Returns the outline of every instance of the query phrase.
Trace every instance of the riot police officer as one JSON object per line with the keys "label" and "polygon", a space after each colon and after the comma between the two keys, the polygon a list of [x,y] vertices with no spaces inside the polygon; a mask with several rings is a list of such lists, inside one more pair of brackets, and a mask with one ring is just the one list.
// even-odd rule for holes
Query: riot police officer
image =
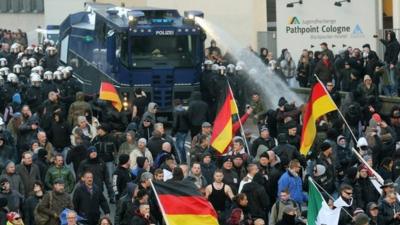
{"label": "riot police officer", "polygon": [[42,98],[45,99],[47,98],[49,92],[52,91],[57,92],[57,88],[53,81],[53,73],[50,71],[46,71],[43,76],[42,89]]}
{"label": "riot police officer", "polygon": [[58,59],[57,54],[57,49],[54,47],[50,46],[46,48],[46,54],[43,58],[42,57],[41,64],[45,70],[48,70],[53,71],[57,70],[57,63]]}
{"label": "riot police officer", "polygon": [[68,66],[62,70],[62,71],[65,84],[66,92],[64,96],[62,96],[62,99],[64,103],[65,103],[67,107],[75,100],[75,97],[74,97],[77,92],[82,91],[82,85],[77,79],[72,76],[73,71],[72,67]]}
{"label": "riot police officer", "polygon": [[42,103],[44,99],[42,97],[41,89],[41,85],[42,81],[40,75],[36,73],[32,73],[30,76],[31,85],[26,92],[25,97],[26,100],[28,104],[33,112],[37,112],[37,111],[39,107]]}
{"label": "riot police officer", "polygon": [[22,88],[19,83],[19,80],[16,74],[12,73],[9,73],[7,76],[7,81],[5,84],[5,90],[4,88],[5,93],[4,94],[6,103],[7,102],[11,102],[12,98],[13,95],[17,93],[21,93],[22,89]]}

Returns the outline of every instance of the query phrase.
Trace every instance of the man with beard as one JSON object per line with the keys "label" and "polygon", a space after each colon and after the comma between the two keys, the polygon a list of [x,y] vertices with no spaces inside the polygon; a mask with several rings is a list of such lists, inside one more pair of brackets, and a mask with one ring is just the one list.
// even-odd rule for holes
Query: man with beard
{"label": "man with beard", "polygon": [[352,220],[353,220],[352,216],[355,209],[352,203],[353,203],[353,189],[350,185],[344,184],[340,187],[340,196],[334,203],[334,207],[342,207],[341,209],[339,221],[338,225],[345,225],[352,224]]}
{"label": "man with beard", "polygon": [[100,216],[100,207],[104,213],[107,217],[110,212],[109,206],[102,192],[101,188],[94,183],[94,175],[91,171],[87,171],[83,173],[82,180],[84,181],[78,185],[74,193],[73,198],[73,202],[74,208],[78,214],[86,219],[88,225],[95,225],[98,223]]}
{"label": "man with beard", "polygon": [[395,225],[400,223],[400,207],[398,202],[397,197],[395,192],[391,192],[387,194],[385,198],[379,206],[378,223],[380,225]]}
{"label": "man with beard", "polygon": [[56,179],[53,183],[53,190],[45,194],[42,201],[38,204],[37,208],[37,212],[39,213],[46,214],[49,218],[48,225],[58,225],[59,223],[59,216],[64,209],[67,208],[73,208],[72,202],[71,198],[68,193],[65,193],[64,187],[64,181],[61,179]]}
{"label": "man with beard", "polygon": [[110,175],[108,172],[106,165],[103,160],[101,160],[98,156],[97,150],[95,146],[91,146],[87,149],[88,155],[88,156],[86,160],[82,161],[78,169],[78,176],[76,177],[82,177],[85,173],[86,171],[90,171],[92,175],[92,181],[97,187],[102,194],[103,191],[103,185],[105,184],[108,192],[108,196],[112,199],[113,199],[113,193],[110,181]]}

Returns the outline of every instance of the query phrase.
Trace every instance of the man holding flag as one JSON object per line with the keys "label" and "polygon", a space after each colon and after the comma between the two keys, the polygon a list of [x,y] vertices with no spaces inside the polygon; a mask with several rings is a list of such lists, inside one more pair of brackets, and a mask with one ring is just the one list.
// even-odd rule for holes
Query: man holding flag
{"label": "man holding flag", "polygon": [[330,201],[329,205],[324,199],[318,188],[316,183],[309,177],[309,195],[308,204],[307,219],[308,225],[345,225],[352,224],[352,219],[353,209],[352,202],[353,188],[348,185],[342,185],[340,189],[340,196],[337,200],[332,203],[332,197],[329,195]]}
{"label": "man holding flag", "polygon": [[337,110],[337,107],[324,86],[319,80],[313,87],[311,93],[309,101],[307,104],[305,112],[303,116],[303,125],[301,139],[300,151],[303,155],[307,155],[309,151],[313,144],[316,134],[316,123],[319,118],[324,115],[332,111]]}

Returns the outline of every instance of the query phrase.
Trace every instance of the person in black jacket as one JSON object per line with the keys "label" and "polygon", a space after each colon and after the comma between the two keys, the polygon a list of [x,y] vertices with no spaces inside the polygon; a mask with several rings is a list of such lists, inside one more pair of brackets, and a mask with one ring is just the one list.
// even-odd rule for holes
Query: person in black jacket
{"label": "person in black jacket", "polygon": [[144,203],[140,205],[138,210],[136,211],[134,216],[131,220],[129,224],[130,225],[150,225],[154,223],[153,220],[150,215],[150,207],[148,203]]}
{"label": "person in black jacket", "polygon": [[186,163],[187,159],[186,158],[186,154],[185,143],[186,139],[190,126],[190,122],[188,117],[187,116],[187,111],[183,108],[183,104],[182,100],[176,98],[175,103],[175,108],[173,114],[173,122],[172,133],[175,135],[176,139],[176,148],[179,153],[180,162],[182,163]]}
{"label": "person in black jacket", "polygon": [[209,108],[207,104],[207,103],[202,100],[201,99],[201,94],[198,92],[193,92],[191,97],[191,101],[190,101],[188,110],[187,115],[191,122],[191,129],[190,127],[191,138],[193,139],[194,136],[200,132],[202,123],[208,121],[209,121]]}
{"label": "person in black jacket", "polygon": [[[335,191],[335,181],[336,183],[335,176],[336,173],[335,168],[335,163],[332,157],[333,152],[332,149],[331,145],[327,142],[323,142],[320,147],[320,154],[318,157],[316,161],[316,166],[321,165],[325,167],[325,173],[321,174],[318,174],[321,176],[317,176],[317,181],[319,181],[322,177],[326,177],[326,179],[322,182],[318,182],[329,194],[333,194]],[[319,173],[318,169],[314,167],[314,174],[312,175],[319,175],[315,173],[315,172]]]}
{"label": "person in black jacket", "polygon": [[397,199],[395,191],[387,194],[385,198],[381,203],[379,206],[378,223],[380,225],[396,225],[400,223],[400,206]]}
{"label": "person in black jacket", "polygon": [[8,203],[7,198],[0,198],[0,225],[6,225],[7,223],[7,215],[8,211],[7,207],[6,207]]}
{"label": "person in black jacket", "polygon": [[92,146],[91,146],[87,149],[88,155],[88,156],[86,160],[82,161],[78,169],[78,177],[82,177],[86,171],[90,171],[93,175],[94,182],[101,193],[102,191],[103,193],[103,184],[105,184],[108,192],[108,195],[110,199],[110,201],[114,200],[114,193],[113,193],[110,181],[110,175],[108,172],[106,165],[97,155],[97,151],[96,147]]}
{"label": "person in black jacket", "polygon": [[263,184],[264,184],[264,180],[263,176],[259,173],[257,173],[253,178],[251,182],[244,185],[241,193],[245,193],[248,199],[249,203],[249,210],[253,218],[261,218],[265,220],[263,221],[269,221],[267,220],[268,214],[268,210],[271,206],[269,197],[265,191]]}
{"label": "person in black jacket", "polygon": [[143,119],[143,123],[141,124],[140,125],[138,129],[137,136],[140,138],[145,138],[147,142],[151,138],[153,131],[153,127],[152,118],[150,117],[146,117],[144,118]]}
{"label": "person in black jacket", "polygon": [[76,189],[73,196],[73,204],[76,212],[81,216],[86,219],[88,225],[97,225],[100,217],[100,207],[105,215],[107,215],[111,212],[108,204],[100,188],[93,182],[94,175],[91,171],[86,171],[82,177],[83,182],[77,185]]}
{"label": "person in black jacket", "polygon": [[32,195],[28,197],[24,203],[23,207],[24,223],[26,225],[35,225],[34,212],[34,210],[37,205],[42,199],[44,194],[43,191],[43,185],[40,181],[36,181],[38,182],[35,182]]}
{"label": "person in black jacket", "polygon": [[[302,166],[305,166],[305,160],[304,158],[296,148],[292,145],[288,144],[288,138],[286,133],[282,133],[278,134],[278,144],[273,150],[276,154],[277,155],[278,155],[282,162],[285,162],[286,164],[293,159],[295,159],[299,160]],[[282,166],[286,166],[288,165],[284,165]]]}
{"label": "person in black jacket", "polygon": [[270,135],[269,130],[266,126],[262,126],[260,130],[260,136],[256,139],[253,142],[252,148],[251,151],[251,155],[254,157],[256,157],[259,146],[263,145],[267,147],[269,149],[267,150],[272,150],[275,146],[275,140]]}
{"label": "person in black jacket", "polygon": [[[97,136],[91,141],[92,145],[96,147],[98,155],[98,156],[105,164],[107,168],[108,174],[111,175],[114,171],[115,170],[114,165],[114,155],[117,151],[117,147],[114,139],[109,133],[108,126],[104,126],[101,126],[97,127]],[[111,183],[111,180],[107,181]],[[110,179],[110,177],[107,178]]]}
{"label": "person in black jacket", "polygon": [[360,166],[359,169],[359,177],[357,180],[357,182],[361,188],[361,198],[363,205],[364,203],[363,208],[365,208],[369,202],[377,202],[380,196],[379,192],[378,192],[369,178],[368,173],[368,168],[365,166]]}
{"label": "person in black jacket", "polygon": [[53,115],[53,119],[50,126],[49,132],[47,132],[48,136],[49,136],[49,140],[53,145],[56,151],[60,153],[62,153],[65,147],[68,147],[70,144],[70,138],[71,130],[67,122],[65,121],[64,121],[63,117],[60,112],[55,112]]}
{"label": "person in black jacket", "polygon": [[[131,216],[134,212],[130,206],[132,206],[134,202],[136,196],[138,192],[138,185],[134,183],[128,183],[126,189],[126,194],[120,198],[120,199],[117,203],[117,205],[114,220],[114,224],[117,225],[127,225]],[[125,217],[128,213],[130,216]]]}
{"label": "person in black jacket", "polygon": [[88,141],[85,145],[84,139],[85,140],[84,135],[74,134],[75,138],[75,146],[72,146],[70,151],[68,151],[66,158],[66,163],[68,164],[72,163],[73,165],[74,172],[78,181],[79,177],[80,176],[77,176],[80,163],[87,158],[87,153],[86,149],[88,145]]}
{"label": "person in black jacket", "polygon": [[114,193],[117,201],[124,195],[126,194],[126,189],[127,183],[132,181],[132,180],[130,172],[130,166],[129,155],[125,154],[121,154],[119,157],[119,165],[113,174],[112,183]]}
{"label": "person in black jacket", "polygon": [[393,31],[389,31],[386,35],[386,40],[382,39],[380,40],[384,45],[386,48],[386,50],[384,54],[384,60],[386,63],[387,72],[389,73],[390,82],[392,87],[391,88],[391,92],[392,96],[397,96],[398,92],[398,70],[396,66],[398,62],[398,57],[400,50],[400,45],[397,39],[396,40],[396,35]]}

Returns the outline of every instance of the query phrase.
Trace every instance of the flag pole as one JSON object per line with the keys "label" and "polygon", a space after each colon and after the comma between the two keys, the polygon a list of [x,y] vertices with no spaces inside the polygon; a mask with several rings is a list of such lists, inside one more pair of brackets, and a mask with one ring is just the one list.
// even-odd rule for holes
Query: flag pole
{"label": "flag pole", "polygon": [[[335,105],[340,116],[345,124],[351,135],[354,140],[355,144],[358,141],[350,126],[339,108],[338,108],[336,104],[333,100],[330,94],[327,90],[325,86],[315,73],[314,75],[317,80],[321,85],[332,101]],[[352,148],[352,150],[363,164],[365,164],[369,170],[373,173],[379,183],[383,184],[383,180],[381,176],[366,162],[355,148]]]}
{"label": "flag pole", "polygon": [[151,185],[153,191],[157,200],[158,204],[163,215],[164,220],[166,225],[170,225],[168,219],[166,219],[166,215],[165,210],[163,206],[164,205],[162,205],[156,190],[152,181],[152,179],[149,179],[149,181]]}
{"label": "flag pole", "polygon": [[355,142],[356,143],[357,143],[357,139],[351,128],[341,111],[337,106],[335,102],[333,100],[330,94],[323,83],[322,82],[318,77],[318,76],[314,74],[314,75],[317,80],[321,85],[325,91],[328,95],[329,97],[335,105],[339,114],[343,120],[345,124],[349,130]]}
{"label": "flag pole", "polygon": [[233,102],[237,112],[238,112],[238,119],[240,126],[240,131],[242,132],[240,132],[244,140],[245,145],[247,154],[250,156],[250,151],[248,143],[246,139],[244,131],[242,121],[241,123],[241,118],[239,110],[232,90],[228,79],[227,80],[229,91],[233,99]]}

